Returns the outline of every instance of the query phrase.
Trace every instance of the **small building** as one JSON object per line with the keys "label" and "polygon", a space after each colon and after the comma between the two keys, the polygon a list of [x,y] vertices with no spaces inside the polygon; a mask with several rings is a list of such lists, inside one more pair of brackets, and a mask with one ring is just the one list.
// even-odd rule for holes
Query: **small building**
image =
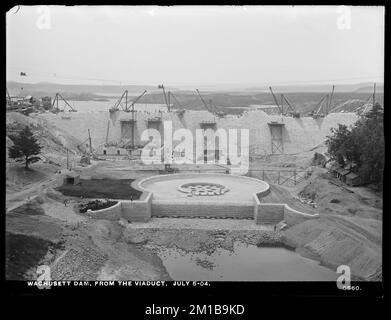
{"label": "small building", "polygon": [[71,171],[64,173],[62,177],[63,179],[63,184],[72,185],[76,185],[80,184],[80,174],[72,171]]}
{"label": "small building", "polygon": [[350,170],[343,168],[338,168],[337,170],[336,168],[337,178],[339,178],[342,182],[346,182],[346,177],[350,172]]}
{"label": "small building", "polygon": [[360,176],[358,174],[351,172],[350,173],[346,175],[346,184],[350,186],[358,186],[362,184],[362,180]]}
{"label": "small building", "polygon": [[337,170],[341,168],[340,167],[337,163],[335,163],[331,165],[329,169],[329,171],[334,177],[338,177],[338,173]]}
{"label": "small building", "polygon": [[215,129],[216,125],[216,121],[213,119],[205,119],[200,121],[200,127],[205,130],[210,128],[211,129]]}
{"label": "small building", "polygon": [[127,156],[129,155],[129,151],[125,148],[123,148],[115,146],[106,146],[102,145],[97,148],[96,153],[100,156],[108,156],[112,157],[112,156],[116,157],[121,156]]}

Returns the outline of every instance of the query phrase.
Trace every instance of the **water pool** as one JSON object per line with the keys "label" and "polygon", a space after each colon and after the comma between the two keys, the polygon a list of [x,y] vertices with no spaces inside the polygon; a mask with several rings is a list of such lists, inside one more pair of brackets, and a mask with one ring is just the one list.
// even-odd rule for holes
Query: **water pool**
{"label": "water pool", "polygon": [[176,281],[285,281],[336,281],[338,275],[333,271],[320,265],[315,261],[301,256],[295,252],[284,248],[259,248],[253,245],[247,245],[241,242],[235,242],[233,251],[229,251],[221,248],[216,249],[211,255],[201,252],[186,252],[182,250],[170,248],[165,248],[159,249],[158,254],[172,279]]}

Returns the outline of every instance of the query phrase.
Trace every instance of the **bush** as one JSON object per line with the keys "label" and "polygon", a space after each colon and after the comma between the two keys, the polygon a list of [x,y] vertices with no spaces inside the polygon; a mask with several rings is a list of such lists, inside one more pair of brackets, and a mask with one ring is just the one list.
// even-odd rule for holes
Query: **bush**
{"label": "bush", "polygon": [[81,213],[85,213],[89,210],[95,211],[111,207],[118,203],[117,201],[103,200],[95,200],[91,201],[87,202],[89,203],[80,204],[79,207],[79,212]]}

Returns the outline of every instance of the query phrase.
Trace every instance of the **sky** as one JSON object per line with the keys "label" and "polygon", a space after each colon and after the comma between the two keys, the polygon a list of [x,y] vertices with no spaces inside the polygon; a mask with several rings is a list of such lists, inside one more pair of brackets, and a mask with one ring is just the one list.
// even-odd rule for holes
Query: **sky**
{"label": "sky", "polygon": [[[341,83],[382,81],[384,70],[384,7],[302,6],[180,6],[170,7],[148,6],[135,7],[109,6],[96,7],[90,6],[21,6],[12,8],[6,15],[6,60],[7,80],[33,83],[42,81],[69,84],[138,84],[153,85],[161,83],[169,85],[270,85],[276,84]],[[20,76],[20,72],[25,72],[27,76]]]}

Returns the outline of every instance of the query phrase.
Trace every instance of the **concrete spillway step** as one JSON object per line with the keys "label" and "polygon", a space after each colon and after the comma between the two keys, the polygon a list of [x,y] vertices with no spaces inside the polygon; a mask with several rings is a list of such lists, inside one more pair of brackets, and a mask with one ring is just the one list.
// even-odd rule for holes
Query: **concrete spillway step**
{"label": "concrete spillway step", "polygon": [[191,201],[185,202],[174,202],[162,200],[154,200],[152,203],[152,210],[151,215],[154,217],[200,217],[223,218],[250,219],[254,217],[254,203],[250,202],[224,203],[226,202],[210,202],[206,201],[201,203],[192,203]]}
{"label": "concrete spillway step", "polygon": [[271,224],[272,225],[278,224],[282,219],[278,217],[274,218],[261,218],[258,220],[258,224],[259,223],[267,225]]}

